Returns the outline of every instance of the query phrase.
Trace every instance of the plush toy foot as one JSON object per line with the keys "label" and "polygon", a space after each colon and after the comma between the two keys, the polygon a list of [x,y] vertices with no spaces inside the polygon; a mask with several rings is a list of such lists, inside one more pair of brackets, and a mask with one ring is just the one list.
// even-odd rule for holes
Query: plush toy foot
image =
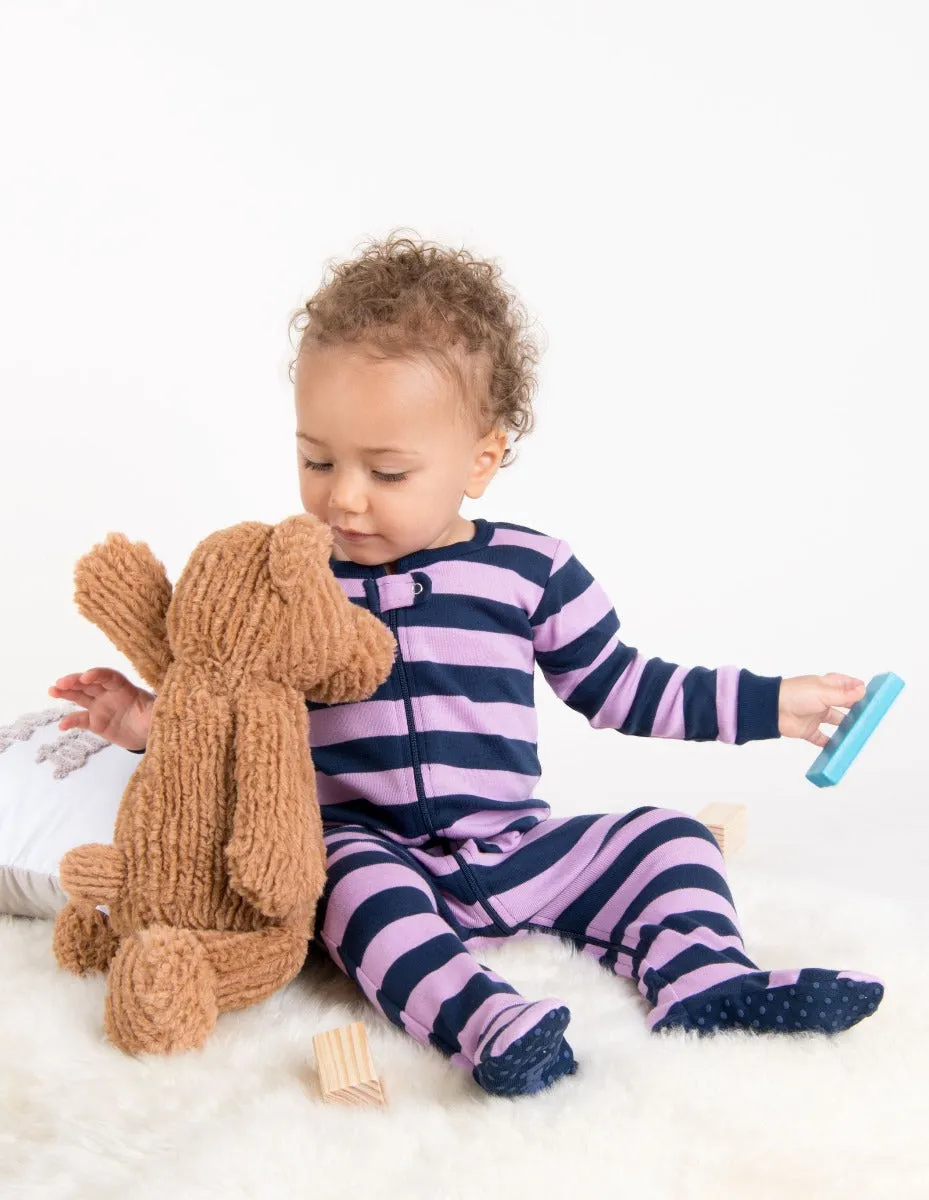
{"label": "plush toy foot", "polygon": [[123,852],[114,845],[91,843],[75,847],[64,854],[59,865],[59,876],[62,889],[70,896],[91,901],[95,904],[114,905],[122,895],[126,878],[126,861]]}
{"label": "plush toy foot", "polygon": [[202,1045],[215,1025],[218,1013],[214,973],[195,934],[187,930],[161,926],[153,926],[123,939],[111,966],[104,1018],[106,1033],[113,1043],[128,1053],[165,1053],[193,1049]]}
{"label": "plush toy foot", "polygon": [[107,971],[118,949],[120,940],[112,930],[106,915],[92,904],[69,900],[56,916],[53,934],[53,950],[60,966],[78,975]]}

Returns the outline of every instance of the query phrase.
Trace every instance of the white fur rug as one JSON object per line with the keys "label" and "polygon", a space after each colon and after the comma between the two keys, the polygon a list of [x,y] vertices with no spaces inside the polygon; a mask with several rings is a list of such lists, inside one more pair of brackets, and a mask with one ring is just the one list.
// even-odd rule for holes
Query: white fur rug
{"label": "white fur rug", "polygon": [[[573,1010],[569,1037],[582,1066],[578,1074],[540,1095],[512,1100],[488,1098],[460,1071],[413,1042],[361,1004],[346,980],[328,963],[318,962],[287,990],[251,1011],[225,1016],[203,1052],[167,1059],[131,1060],[108,1045],[101,1034],[103,980],[79,980],[58,971],[51,952],[51,923],[0,918],[0,1193],[3,1197],[158,1200],[390,1197],[421,1198],[625,1196],[812,1200],[929,1197],[927,1078],[929,1033],[925,928],[902,905],[750,878],[736,865],[729,869],[749,952],[763,967],[816,966],[859,968],[884,978],[887,992],[878,1013],[832,1040],[818,1035],[761,1035],[735,1031],[703,1039],[678,1031],[650,1035],[644,1024],[645,1005],[629,981],[617,979],[555,939],[541,934],[481,955],[529,996],[559,995]],[[389,1104],[384,1111],[323,1106],[315,1087],[311,1040],[314,1033],[364,1017]]]}

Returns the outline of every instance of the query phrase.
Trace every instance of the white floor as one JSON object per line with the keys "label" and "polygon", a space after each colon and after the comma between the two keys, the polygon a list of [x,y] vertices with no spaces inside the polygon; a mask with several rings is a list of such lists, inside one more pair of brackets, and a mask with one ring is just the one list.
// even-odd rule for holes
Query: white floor
{"label": "white floor", "polygon": [[[678,1032],[655,1036],[644,1029],[645,1004],[632,986],[543,934],[481,956],[529,996],[559,995],[573,1010],[569,1035],[582,1071],[544,1094],[513,1101],[488,1098],[435,1052],[420,1047],[358,1003],[349,985],[329,964],[317,963],[286,991],[251,1011],[224,1017],[204,1052],[163,1060],[133,1060],[112,1049],[101,1037],[103,980],[77,980],[58,971],[51,954],[49,923],[0,919],[0,1195],[26,1198],[270,1198],[423,1197],[429,1200],[523,1194],[539,1197],[642,1194],[661,1198],[923,1198],[929,1194],[929,1087],[925,905],[901,864],[914,847],[875,832],[866,857],[859,837],[803,838],[792,857],[769,839],[756,819],[753,837],[728,866],[749,953],[764,966],[857,967],[883,977],[888,991],[878,1013],[838,1037],[760,1036],[738,1031],[703,1040]],[[390,1104],[383,1112],[323,1106],[315,1089],[311,1047],[313,1033],[364,1017]],[[857,874],[871,869],[872,889],[859,888]]]}

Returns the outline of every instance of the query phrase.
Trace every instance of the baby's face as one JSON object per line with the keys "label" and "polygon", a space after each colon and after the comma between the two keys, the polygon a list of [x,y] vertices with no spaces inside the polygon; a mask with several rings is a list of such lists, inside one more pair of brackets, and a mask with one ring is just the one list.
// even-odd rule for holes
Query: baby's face
{"label": "baby's face", "polygon": [[301,497],[304,508],[333,529],[335,558],[367,565],[385,564],[420,549],[434,548],[470,538],[474,527],[458,514],[464,496],[479,497],[499,465],[505,448],[505,434],[498,432],[479,438],[461,410],[453,383],[426,360],[372,359],[353,346],[309,346],[301,350],[295,370],[295,397]]}

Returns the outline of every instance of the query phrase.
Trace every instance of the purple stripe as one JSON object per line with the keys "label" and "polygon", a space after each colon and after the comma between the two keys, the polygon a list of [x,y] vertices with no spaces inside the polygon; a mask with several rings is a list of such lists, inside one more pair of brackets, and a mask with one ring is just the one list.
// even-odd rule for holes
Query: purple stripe
{"label": "purple stripe", "polygon": [[654,717],[651,736],[664,738],[683,739],[685,734],[684,703],[683,683],[691,668],[687,667],[677,667],[665,687]]}
{"label": "purple stripe", "polygon": [[478,1061],[482,1045],[488,1038],[491,1032],[504,1020],[507,1012],[525,1003],[519,996],[512,993],[493,993],[485,999],[466,1022],[459,1034],[459,1041],[462,1046],[468,1046],[470,1050],[469,1061],[472,1066]]}
{"label": "purple stripe", "polygon": [[527,579],[516,570],[467,560],[456,562],[440,562],[429,566],[428,573],[432,581],[432,593],[458,595],[489,599],[507,605],[521,607],[527,612],[532,612],[538,605],[543,593],[542,587]]}
{"label": "purple stripe", "polygon": [[[647,663],[646,656],[637,652],[631,662],[629,662],[614,685],[601,707],[589,721],[594,728],[606,728],[620,729],[632,706]],[[609,653],[615,648],[615,638],[608,648]]]}
{"label": "purple stripe", "polygon": [[437,834],[456,840],[469,840],[475,838],[485,839],[495,836],[523,814],[539,815],[532,805],[502,810],[473,810],[468,812],[458,820],[447,826],[437,829]]}
{"label": "purple stripe", "polygon": [[457,874],[460,870],[460,865],[452,855],[440,850],[433,853],[426,849],[415,847],[409,851],[430,875],[436,878],[442,878],[446,876]]}
{"label": "purple stripe", "polygon": [[373,804],[389,807],[397,807],[418,803],[412,766],[379,771],[365,772],[349,772],[333,775],[316,771],[317,798],[321,805],[332,805],[346,803],[359,798],[365,798]]}
{"label": "purple stripe", "polygon": [[[587,864],[573,876],[571,881],[560,886],[551,899],[540,904],[533,919],[556,921],[594,882],[601,878],[612,862],[637,838],[647,831],[657,826],[668,818],[670,810],[654,809],[630,820],[611,838],[602,851],[591,856]],[[601,836],[607,831],[603,829],[603,822],[608,822],[611,827],[619,818],[617,814],[607,814],[591,827],[591,831],[599,829]],[[574,818],[558,818],[558,824]],[[543,824],[549,826],[554,822],[548,821]]]}
{"label": "purple stripe", "polygon": [[[327,846],[338,846],[343,841],[347,839],[338,835],[342,828],[341,822],[326,821],[324,816],[325,838]],[[429,834],[418,835],[414,838],[405,837],[391,830],[389,841],[409,848],[421,846],[425,841],[429,840]],[[357,829],[349,830],[348,837],[355,841],[364,837],[372,846],[384,848],[383,835],[381,839],[377,839],[372,834],[369,838],[364,834],[360,834]]]}
{"label": "purple stripe", "polygon": [[403,700],[369,700],[363,702],[338,705],[321,709],[310,714],[310,747],[328,746],[355,739],[408,733]]}
{"label": "purple stripe", "polygon": [[337,581],[346,596],[350,598],[358,598],[365,597],[364,580],[359,578],[337,578]]}
{"label": "purple stripe", "polygon": [[428,696],[413,698],[417,728],[425,732],[438,731],[483,733],[521,740],[535,744],[538,734],[538,722],[536,710],[533,706],[501,702],[474,702],[463,696]]}
{"label": "purple stripe", "polygon": [[[474,702],[463,696],[420,696],[412,699],[416,715],[416,727],[423,732],[441,731],[491,734],[535,743],[538,735],[537,712],[532,706],[501,702]],[[408,728],[403,700],[369,700],[359,703],[339,705],[321,709],[310,715],[310,744],[312,748],[336,745],[368,737],[408,735]]]}
{"label": "purple stripe", "polygon": [[594,580],[581,594],[569,602],[534,629],[533,638],[537,653],[548,653],[566,646],[595,625],[612,611],[612,603],[598,583]]}
{"label": "purple stripe", "polygon": [[539,533],[496,527],[489,545],[494,546],[516,546],[534,550],[547,557],[552,557],[558,546],[557,539]]}
{"label": "purple stripe", "polygon": [[[448,1000],[454,997],[475,977],[483,973],[477,961],[462,946],[462,951],[422,979],[411,991],[404,1007],[406,1011],[415,1014],[416,1019],[431,1031],[434,1027],[441,1007]],[[513,1003],[513,993],[500,993],[500,1007]],[[461,1049],[468,1057],[472,1057],[477,1045],[467,1046],[462,1042]],[[450,930],[445,926],[446,934]]]}
{"label": "purple stripe", "polygon": [[[661,968],[693,945],[693,935],[685,935],[674,929],[663,929],[655,938],[648,951],[648,964],[660,972]],[[724,902],[711,904],[704,903],[705,892],[700,889],[678,889],[673,894],[676,913],[695,910],[716,912],[728,916]],[[710,949],[721,951],[734,949],[744,953],[744,943],[738,934],[720,935],[708,927],[701,926],[699,938],[700,944]],[[657,924],[659,920],[650,909],[647,924]],[[643,923],[640,919],[634,925],[636,939]]]}
{"label": "purple stripe", "polygon": [[334,885],[328,902],[324,927],[327,938],[340,948],[348,924],[358,907],[370,898],[395,887],[414,887],[428,897],[430,903],[434,904],[434,896],[428,884],[410,866],[400,863],[377,863],[366,866],[360,866],[346,875]]}
{"label": "purple stripe", "polygon": [[528,1005],[524,1010],[511,1020],[492,1047],[491,1052],[493,1057],[503,1055],[515,1041],[534,1027],[549,1013],[563,1006],[563,1002],[553,998],[548,998]]}
{"label": "purple stripe", "polygon": [[737,667],[718,667],[717,672],[716,704],[717,708],[718,740],[721,742],[734,744],[737,736],[737,721],[738,687],[740,671]]}
{"label": "purple stripe", "polygon": [[590,664],[570,672],[560,673],[547,671],[543,665],[539,664],[552,689],[560,699],[567,701],[577,686],[600,666],[614,650],[619,641],[618,637],[614,635],[607,644]]}
{"label": "purple stripe", "polygon": [[[494,895],[493,902],[501,907],[512,925],[534,917],[545,907],[550,896],[557,896],[564,909],[571,901],[566,899],[573,884],[596,855],[605,837],[618,819],[615,815],[604,815],[592,824],[573,847],[550,866],[530,879],[506,891]],[[555,834],[565,819],[558,819],[553,822],[544,822],[550,833]],[[625,845],[629,841],[618,836],[610,844],[611,850],[615,841]],[[577,892],[576,896],[590,884],[588,880]],[[597,873],[602,874],[602,866]]]}
{"label": "purple stripe", "polygon": [[883,984],[883,980],[875,976],[858,972],[848,971],[841,971],[837,973],[837,979],[848,979],[857,982]]}
{"label": "purple stripe", "polygon": [[435,938],[449,933],[449,927],[443,919],[434,913],[418,913],[398,918],[382,929],[369,943],[364,953],[360,967],[378,990],[382,985],[386,974],[401,956]]}
{"label": "purple stripe", "polygon": [[[661,844],[641,860],[609,900],[592,919],[587,929],[588,935],[608,940],[625,912],[633,905],[641,893],[663,870],[683,862],[708,866],[718,871],[721,865],[720,853],[717,846],[698,836],[674,838],[673,845]],[[673,889],[655,898],[638,917],[635,924],[658,924],[666,917],[696,907],[704,907],[712,911],[724,913],[738,926],[738,919],[734,909],[725,899],[706,889]],[[672,810],[660,810],[665,819],[672,819],[680,815]]]}
{"label": "purple stripe", "polygon": [[[681,977],[673,984],[668,984],[658,992],[655,1006],[648,1014],[646,1022],[649,1030],[663,1019],[674,1004],[709,987],[743,975],[755,973],[752,969],[736,964],[727,963],[706,966]],[[639,990],[645,995],[646,985],[640,981]],[[647,965],[644,961],[642,975],[644,976]]]}
{"label": "purple stripe", "polygon": [[492,798],[500,802],[521,801],[530,797],[533,788],[540,778],[539,774],[530,775],[502,770],[457,767],[442,763],[432,763],[427,766],[434,785],[430,793],[436,797],[460,795]]}
{"label": "purple stripe", "polygon": [[401,650],[405,659],[411,662],[430,662],[449,665],[516,669],[531,674],[534,666],[533,643],[528,637],[459,628],[408,626],[399,628],[398,634]]}

